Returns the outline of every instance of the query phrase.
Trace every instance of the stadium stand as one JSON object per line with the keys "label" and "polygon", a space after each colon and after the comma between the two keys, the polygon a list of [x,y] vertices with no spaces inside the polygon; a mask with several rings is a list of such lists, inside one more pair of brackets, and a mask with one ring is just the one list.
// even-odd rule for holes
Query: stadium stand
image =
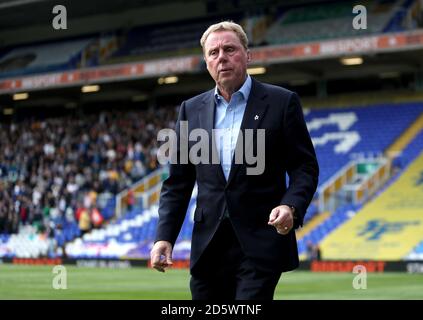
{"label": "stadium stand", "polygon": [[[312,139],[317,151],[318,160],[322,172],[319,178],[320,186],[324,183],[340,169],[348,163],[352,155],[361,155],[370,156],[382,154],[420,114],[423,110],[423,105],[415,103],[410,104],[370,106],[366,108],[347,108],[340,110],[314,110],[305,116]],[[382,130],[380,133],[378,128],[387,128],[388,125],[390,130]],[[374,134],[377,129],[379,134]]]}
{"label": "stadium stand", "polygon": [[121,32],[117,31],[94,35],[89,37],[81,37],[59,41],[20,45],[19,47],[3,48],[0,51],[0,78],[16,77],[20,75],[41,74],[51,72],[56,72],[96,66],[112,56],[119,46],[119,42],[122,37]]}
{"label": "stadium stand", "polygon": [[[49,235],[51,228],[59,247],[93,227],[99,227],[104,220],[110,220],[114,213],[115,202],[114,195],[131,185],[159,166],[155,154],[157,146],[156,135],[161,128],[174,126],[175,108],[171,107],[158,110],[125,112],[113,111],[86,116],[82,119],[70,116],[40,120],[34,119],[8,125],[2,125],[0,129],[2,155],[0,155],[1,168],[0,200],[1,214],[0,233],[12,234],[20,231],[19,226],[33,225],[38,232]],[[82,228],[80,216],[85,212],[89,214],[87,230]],[[28,232],[24,232],[18,239],[26,239]],[[95,217],[101,220],[96,225]]]}
{"label": "stadium stand", "polygon": [[[329,232],[335,229],[333,226],[338,227],[352,218],[361,210],[362,205],[357,206],[351,205],[345,205],[340,207],[334,213],[320,213],[315,219],[311,219],[312,229],[304,231],[300,230],[299,232],[300,236],[298,240],[298,245],[301,259],[306,259],[306,243],[310,240],[314,246],[320,243],[328,236],[332,234]],[[423,130],[420,128],[404,147],[399,153],[393,161],[395,169],[391,178],[369,201],[369,203],[373,203],[373,199],[376,199],[380,195],[402,175],[404,171],[413,160],[417,158],[422,149],[423,141]],[[325,247],[321,247],[323,259],[327,258],[325,257]],[[345,256],[334,256],[331,258],[345,258]],[[355,228],[354,230],[350,230],[350,232],[356,232]],[[398,259],[405,258],[403,257],[399,257]],[[396,140],[400,140],[402,136]],[[349,226],[345,227],[349,230]],[[305,227],[307,230],[308,226]]]}
{"label": "stadium stand", "polygon": [[[413,122],[423,111],[423,104],[415,103],[400,104],[382,105],[341,109],[313,110],[307,113],[306,118],[311,135],[315,145],[321,168],[321,185],[349,162],[354,153],[367,155],[382,154]],[[94,255],[89,257],[118,257],[114,244],[118,243],[126,246],[128,250],[122,255],[133,258],[148,258],[154,235],[154,231],[158,220],[157,207],[153,206],[139,214],[141,208],[134,209],[121,219],[119,219],[105,230],[95,230],[90,233],[68,245],[66,252],[73,257],[80,257],[80,252],[91,252],[89,248],[98,248]],[[298,246],[300,254],[303,258],[309,241],[314,244],[319,243],[335,230],[348,221],[361,209],[362,205],[358,204],[344,204],[328,215],[313,228],[298,239]],[[174,253],[176,259],[184,259],[188,258],[193,220],[192,214],[195,210],[196,191],[194,190],[183,226],[175,246]],[[415,158],[416,145],[420,144],[419,135],[408,146],[401,155],[401,166],[403,167]],[[315,218],[320,217],[317,205],[313,202],[308,210],[305,222],[306,225]],[[344,140],[336,138],[332,140],[327,138],[331,133],[349,133],[360,138],[347,143],[348,134]],[[389,130],[379,131],[389,122]],[[326,252],[326,247],[322,247],[322,253]]]}
{"label": "stadium stand", "polygon": [[79,67],[85,49],[89,47],[94,39],[85,39],[59,42],[37,45],[26,46],[19,48],[12,49],[0,57],[0,77],[12,77],[17,75],[26,74],[43,73],[53,71],[57,71],[75,69]]}
{"label": "stadium stand", "polygon": [[276,44],[301,42],[326,39],[343,38],[373,34],[384,32],[390,32],[403,30],[403,20],[413,1],[408,1],[400,6],[402,1],[392,0],[394,1],[364,1],[360,4],[368,8],[367,13],[369,17],[369,26],[364,31],[351,28],[351,20],[353,16],[350,8],[357,4],[353,1],[345,1],[337,3],[317,4],[304,7],[293,8],[282,12],[275,23],[270,27],[265,38],[268,44]]}
{"label": "stadium stand", "polygon": [[[172,55],[190,54],[195,53],[197,54],[201,52],[199,48],[199,40],[204,30],[215,20],[206,20],[202,19],[200,20],[186,23],[182,25],[178,23],[169,24],[165,25],[141,27],[136,27],[132,29],[127,33],[121,46],[106,63],[114,63],[137,59],[143,59],[160,56],[159,53],[163,53],[167,56]],[[227,17],[227,19],[238,20],[236,17]]]}
{"label": "stadium stand", "polygon": [[421,213],[423,194],[421,186],[421,179],[423,163],[423,155],[420,155],[405,171],[403,175],[386,190],[356,213],[353,218],[329,235],[321,244],[322,251],[325,259],[360,259],[401,260],[420,242],[423,232],[423,217]]}

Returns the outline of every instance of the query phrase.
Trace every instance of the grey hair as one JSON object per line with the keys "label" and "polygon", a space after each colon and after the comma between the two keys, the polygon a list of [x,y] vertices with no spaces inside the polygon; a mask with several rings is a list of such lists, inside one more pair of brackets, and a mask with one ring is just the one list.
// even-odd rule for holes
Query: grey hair
{"label": "grey hair", "polygon": [[241,43],[245,49],[248,49],[248,38],[245,32],[242,27],[238,24],[233,22],[234,21],[224,21],[219,23],[211,25],[203,34],[200,40],[201,47],[202,47],[204,51],[204,46],[207,39],[210,34],[217,31],[231,31],[235,33],[239,39]]}

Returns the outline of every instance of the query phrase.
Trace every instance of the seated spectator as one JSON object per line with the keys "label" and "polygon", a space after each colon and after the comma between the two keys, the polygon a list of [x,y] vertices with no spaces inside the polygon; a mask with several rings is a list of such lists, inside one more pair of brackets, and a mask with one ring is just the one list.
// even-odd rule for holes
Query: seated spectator
{"label": "seated spectator", "polygon": [[83,235],[91,230],[92,225],[91,224],[91,217],[89,213],[88,209],[84,209],[80,212],[79,223],[79,228],[81,232],[81,235]]}
{"label": "seated spectator", "polygon": [[99,210],[95,207],[94,206],[91,210],[91,214],[90,216],[93,228],[100,228],[102,225],[104,221],[104,219]]}

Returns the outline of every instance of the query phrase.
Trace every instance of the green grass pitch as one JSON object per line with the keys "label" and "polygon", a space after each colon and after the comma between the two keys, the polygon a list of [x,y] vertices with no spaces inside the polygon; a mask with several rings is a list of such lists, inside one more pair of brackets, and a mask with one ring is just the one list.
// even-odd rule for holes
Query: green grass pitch
{"label": "green grass pitch", "polygon": [[[53,271],[53,266],[21,266],[5,264],[0,264],[0,299],[129,299],[168,300],[190,299],[189,284],[189,274],[187,269],[177,269],[169,270],[163,274],[151,269],[143,268],[121,269],[97,268],[80,268],[73,266],[66,266],[67,278],[67,289],[53,289],[53,280],[56,275]],[[355,290],[352,284],[356,274],[350,273],[316,273],[300,271],[294,271],[282,275],[275,294],[275,299],[374,299],[423,299],[423,274],[389,273],[367,273],[367,289]]]}

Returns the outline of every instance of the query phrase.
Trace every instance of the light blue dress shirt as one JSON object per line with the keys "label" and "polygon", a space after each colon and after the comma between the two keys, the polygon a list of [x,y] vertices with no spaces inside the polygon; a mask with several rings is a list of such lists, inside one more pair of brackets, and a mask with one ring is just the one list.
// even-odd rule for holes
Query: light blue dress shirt
{"label": "light blue dress shirt", "polygon": [[219,154],[220,163],[222,167],[224,175],[227,181],[229,176],[233,157],[241,124],[250,92],[252,82],[251,78],[248,74],[246,80],[239,90],[232,94],[229,104],[219,93],[217,87],[214,94],[216,106],[214,129],[214,132],[217,150]]}

